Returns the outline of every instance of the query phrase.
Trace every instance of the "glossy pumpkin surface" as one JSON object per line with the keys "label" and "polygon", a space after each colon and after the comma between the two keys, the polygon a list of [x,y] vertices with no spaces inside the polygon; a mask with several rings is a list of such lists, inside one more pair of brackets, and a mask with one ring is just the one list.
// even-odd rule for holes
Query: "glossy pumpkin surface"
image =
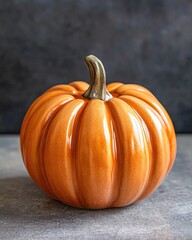
{"label": "glossy pumpkin surface", "polygon": [[[105,90],[105,82],[103,99],[91,96],[90,86],[84,82],[79,81],[64,85],[60,85],[52,87],[37,99],[28,110],[22,125],[20,138],[22,155],[26,167],[30,175],[40,188],[53,198],[73,206],[92,209],[125,206],[146,197],[156,189],[170,170],[174,162],[176,151],[176,143],[175,132],[171,120],[166,111],[154,95],[145,88],[135,84],[110,83]],[[91,92],[98,92],[98,83]],[[99,74],[91,73],[92,78]],[[92,58],[87,61],[93,62]],[[87,96],[84,95],[87,90]],[[105,98],[108,94],[107,101]]]}

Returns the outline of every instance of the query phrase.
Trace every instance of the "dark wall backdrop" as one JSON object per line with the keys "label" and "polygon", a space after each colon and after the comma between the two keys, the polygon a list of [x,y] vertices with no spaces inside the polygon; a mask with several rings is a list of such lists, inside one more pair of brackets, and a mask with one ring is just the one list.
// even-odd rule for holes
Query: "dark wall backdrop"
{"label": "dark wall backdrop", "polygon": [[83,60],[86,55],[94,54],[102,60],[106,69],[108,82],[119,81],[140,84],[150,89],[166,107],[174,122],[177,132],[192,132],[192,0],[129,0],[125,1],[109,0],[102,1],[72,0],[10,0],[8,1],[0,1],[0,133],[18,133],[25,113],[27,109],[37,96],[50,87],[56,84],[67,83],[71,81],[80,79],[88,81],[89,74]]}

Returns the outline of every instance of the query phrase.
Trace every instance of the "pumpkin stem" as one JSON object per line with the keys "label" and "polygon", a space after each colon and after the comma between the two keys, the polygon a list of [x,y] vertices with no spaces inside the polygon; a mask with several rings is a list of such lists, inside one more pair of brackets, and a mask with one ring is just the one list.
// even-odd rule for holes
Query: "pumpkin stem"
{"label": "pumpkin stem", "polygon": [[92,55],[90,55],[85,58],[85,62],[87,65],[89,69],[90,75],[90,85],[86,92],[83,95],[84,98],[93,99],[99,99],[104,101],[112,98],[112,96],[108,91],[106,87],[106,76],[104,67],[100,60],[96,57]]}

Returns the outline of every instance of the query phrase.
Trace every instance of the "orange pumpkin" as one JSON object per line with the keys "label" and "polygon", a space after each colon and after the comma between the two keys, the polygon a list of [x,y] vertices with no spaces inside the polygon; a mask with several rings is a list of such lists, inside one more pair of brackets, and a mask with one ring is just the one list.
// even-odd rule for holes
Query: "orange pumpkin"
{"label": "orange pumpkin", "polygon": [[125,206],[139,200],[143,199],[153,192],[160,184],[172,167],[176,153],[176,139],[173,125],[166,111],[152,93],[145,88],[135,84],[111,83],[106,87],[105,71],[101,62],[95,56],[91,55],[85,59],[90,71],[91,82],[90,86],[84,82],[73,82],[68,85],[60,85],[52,87],[36,100],[29,109],[22,124],[20,140],[23,159],[26,167],[30,175],[40,188],[53,198],[76,207],[93,209]]}

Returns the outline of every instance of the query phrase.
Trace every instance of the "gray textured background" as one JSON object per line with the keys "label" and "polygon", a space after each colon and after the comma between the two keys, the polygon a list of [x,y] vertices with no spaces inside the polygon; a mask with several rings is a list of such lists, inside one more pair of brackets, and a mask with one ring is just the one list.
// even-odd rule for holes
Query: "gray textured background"
{"label": "gray textured background", "polygon": [[107,73],[107,82],[118,81],[140,84],[150,89],[166,107],[174,122],[177,132],[192,132],[192,0],[134,0],[124,1],[108,0],[102,1],[68,0],[10,0],[8,1],[0,1],[0,133],[7,133],[19,132],[21,122],[27,109],[36,97],[52,85],[69,82],[78,79],[89,80],[89,75],[83,61],[84,57],[91,53],[99,57],[104,63]]}

